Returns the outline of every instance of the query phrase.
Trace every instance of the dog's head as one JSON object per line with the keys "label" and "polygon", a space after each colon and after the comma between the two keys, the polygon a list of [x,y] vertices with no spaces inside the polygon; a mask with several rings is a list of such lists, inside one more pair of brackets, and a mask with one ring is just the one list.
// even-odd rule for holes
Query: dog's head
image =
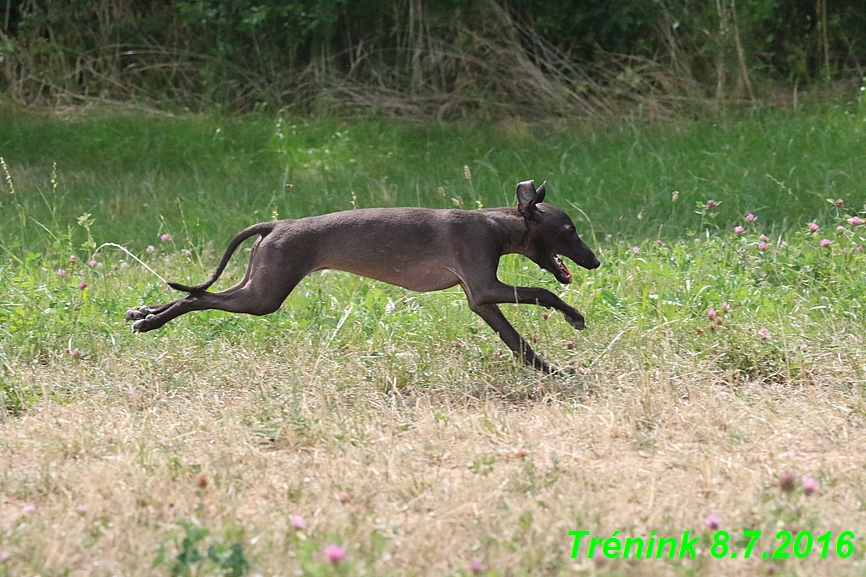
{"label": "dog's head", "polygon": [[544,269],[549,271],[563,284],[572,283],[572,275],[559,256],[565,256],[586,269],[594,269],[600,266],[600,262],[594,253],[578,236],[572,220],[565,212],[549,204],[543,202],[546,190],[546,181],[536,189],[533,179],[517,184],[518,211],[527,223],[528,230],[524,254]]}

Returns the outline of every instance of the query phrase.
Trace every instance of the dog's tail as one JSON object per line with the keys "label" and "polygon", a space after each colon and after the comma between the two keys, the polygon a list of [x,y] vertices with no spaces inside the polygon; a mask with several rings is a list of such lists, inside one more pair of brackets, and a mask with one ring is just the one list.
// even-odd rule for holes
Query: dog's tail
{"label": "dog's tail", "polygon": [[201,284],[194,286],[189,286],[176,283],[168,283],[170,287],[176,290],[191,293],[201,292],[206,290],[217,280],[224,270],[233,254],[241,243],[252,236],[258,235],[265,236],[271,232],[277,224],[276,220],[271,222],[265,222],[253,225],[238,233],[229,244],[217,268],[209,280]]}

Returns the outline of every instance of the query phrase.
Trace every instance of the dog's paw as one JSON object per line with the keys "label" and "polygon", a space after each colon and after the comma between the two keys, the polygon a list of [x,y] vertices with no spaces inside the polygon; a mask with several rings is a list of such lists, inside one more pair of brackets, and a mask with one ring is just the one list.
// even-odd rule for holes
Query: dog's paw
{"label": "dog's paw", "polygon": [[568,314],[564,315],[566,321],[577,330],[585,330],[586,326],[584,317],[578,313],[576,316]]}
{"label": "dog's paw", "polygon": [[145,318],[150,312],[147,306],[139,306],[137,307],[133,307],[127,310],[124,316],[124,320],[128,322]]}
{"label": "dog's paw", "polygon": [[133,325],[133,332],[137,333],[146,332],[153,329],[152,322],[155,317],[153,314],[149,314],[142,319],[136,321]]}

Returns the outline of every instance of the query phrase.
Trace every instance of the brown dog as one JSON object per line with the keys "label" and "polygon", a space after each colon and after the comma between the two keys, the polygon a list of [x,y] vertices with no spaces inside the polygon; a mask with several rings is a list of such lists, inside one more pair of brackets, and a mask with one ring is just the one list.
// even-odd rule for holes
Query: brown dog
{"label": "brown dog", "polygon": [[[212,278],[199,286],[169,285],[189,294],[175,301],[154,307],[142,306],[129,309],[125,316],[137,333],[153,330],[190,311],[214,309],[262,316],[276,311],[298,283],[312,271],[335,268],[419,292],[434,291],[460,285],[466,293],[471,310],[478,314],[524,362],[547,373],[555,370],[538,356],[501,313],[498,303],[534,304],[559,310],[576,330],[585,329],[584,316],[547,289],[505,285],[496,276],[500,256],[513,253],[522,254],[553,274],[562,284],[572,283],[572,276],[558,255],[562,255],[590,270],[601,265],[592,250],[580,239],[569,215],[544,201],[545,183],[536,189],[532,180],[517,184],[518,207],[471,210],[407,208],[359,209],[299,219],[259,223],[239,232],[230,243]],[[254,245],[246,274],[238,284],[220,293],[206,292],[224,270],[232,254],[246,238],[261,235]]]}

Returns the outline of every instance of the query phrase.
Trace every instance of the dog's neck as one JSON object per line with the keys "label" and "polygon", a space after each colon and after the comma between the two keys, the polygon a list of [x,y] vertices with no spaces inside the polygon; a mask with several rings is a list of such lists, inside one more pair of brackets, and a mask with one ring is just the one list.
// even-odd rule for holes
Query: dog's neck
{"label": "dog's neck", "polygon": [[500,249],[500,256],[508,254],[520,254],[524,256],[529,256],[529,235],[531,225],[527,219],[520,215],[516,207],[501,207],[485,210],[492,219],[496,221],[496,239]]}

